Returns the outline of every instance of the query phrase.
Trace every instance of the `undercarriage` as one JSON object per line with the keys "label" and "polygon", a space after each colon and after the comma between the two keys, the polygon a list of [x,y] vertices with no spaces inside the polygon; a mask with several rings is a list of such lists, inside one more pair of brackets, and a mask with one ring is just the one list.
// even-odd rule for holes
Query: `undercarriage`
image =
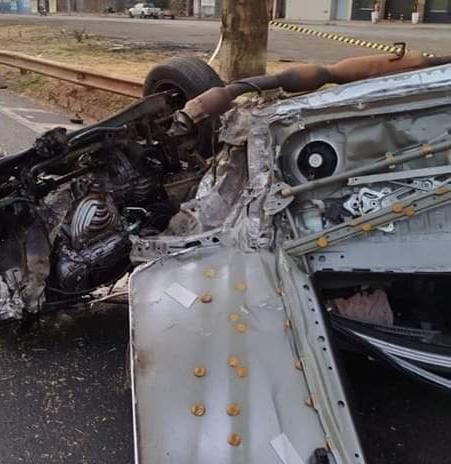
{"label": "undercarriage", "polygon": [[[129,272],[131,373],[134,414],[136,463],[232,463],[359,464],[375,462],[360,415],[366,403],[358,395],[359,376],[347,360],[356,355],[364,363],[380,363],[403,378],[448,395],[451,389],[451,317],[447,306],[451,267],[451,124],[451,69],[448,58],[381,56],[324,67],[305,65],[279,75],[251,78],[225,86],[205,63],[176,61],[151,73],[146,81],[147,97],[106,121],[70,134],[58,129],[43,135],[29,151],[1,159],[0,212],[1,219],[0,320],[16,320],[62,305],[88,301],[99,287],[108,288],[108,299],[116,282]],[[250,90],[259,94],[235,106],[233,100]],[[186,65],[197,79],[181,79],[180,72]],[[325,83],[343,84],[307,94]],[[445,410],[440,424],[451,424]]]}

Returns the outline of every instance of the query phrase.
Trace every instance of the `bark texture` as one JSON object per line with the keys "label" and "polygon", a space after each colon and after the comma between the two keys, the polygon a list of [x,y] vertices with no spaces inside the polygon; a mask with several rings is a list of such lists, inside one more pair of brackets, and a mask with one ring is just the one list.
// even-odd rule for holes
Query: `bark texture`
{"label": "bark texture", "polygon": [[246,77],[264,74],[266,70],[268,31],[268,0],[223,0],[222,23],[223,43],[221,49],[219,71],[222,79],[227,82]]}

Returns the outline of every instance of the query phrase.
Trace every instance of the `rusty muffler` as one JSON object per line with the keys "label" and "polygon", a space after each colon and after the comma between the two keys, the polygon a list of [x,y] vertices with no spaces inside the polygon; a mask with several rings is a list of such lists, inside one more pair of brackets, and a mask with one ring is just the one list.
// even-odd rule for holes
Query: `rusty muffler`
{"label": "rusty muffler", "polygon": [[196,124],[210,117],[217,117],[230,109],[235,98],[243,94],[250,92],[269,90],[280,88],[287,92],[296,93],[316,90],[326,84],[342,84],[370,78],[409,71],[451,63],[451,56],[439,57],[426,57],[419,54],[409,53],[399,57],[392,55],[380,55],[350,58],[331,65],[321,66],[310,64],[301,64],[274,75],[266,75],[253,77],[234,82],[224,87],[215,87],[188,101],[183,109],[176,113],[174,123],[170,130],[170,135],[180,135],[188,133]]}

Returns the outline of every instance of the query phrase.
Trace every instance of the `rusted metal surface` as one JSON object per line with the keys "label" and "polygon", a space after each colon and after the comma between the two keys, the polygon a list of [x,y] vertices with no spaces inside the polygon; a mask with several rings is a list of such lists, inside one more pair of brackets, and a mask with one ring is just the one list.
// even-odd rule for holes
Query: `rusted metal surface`
{"label": "rusted metal surface", "polygon": [[135,98],[139,98],[142,96],[143,80],[131,77],[127,77],[93,71],[74,66],[68,65],[30,56],[24,54],[0,50],[0,64],[17,68],[23,70],[33,72],[54,78],[88,87]]}
{"label": "rusted metal surface", "polygon": [[235,98],[247,92],[268,90],[280,88],[288,92],[302,92],[315,90],[326,84],[342,84],[360,80],[451,63],[451,56],[439,57],[425,57],[419,54],[412,53],[397,57],[389,54],[352,58],[346,59],[332,65],[322,66],[311,64],[301,64],[274,75],[258,76],[234,82],[223,88],[213,88],[188,102],[176,119],[181,130],[185,127],[189,127],[189,122],[195,124],[211,116],[217,116],[224,113],[231,108],[232,103]]}

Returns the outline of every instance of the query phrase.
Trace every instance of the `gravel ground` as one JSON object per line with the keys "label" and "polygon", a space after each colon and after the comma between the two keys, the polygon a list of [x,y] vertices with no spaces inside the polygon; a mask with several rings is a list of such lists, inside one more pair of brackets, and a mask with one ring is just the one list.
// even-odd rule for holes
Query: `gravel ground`
{"label": "gravel ground", "polygon": [[85,313],[76,317],[65,314],[57,317],[47,317],[32,327],[13,331],[9,328],[2,328],[0,350],[0,400],[2,415],[0,423],[0,463],[5,464],[25,463],[30,464],[58,463],[75,464],[129,464],[133,461],[131,400],[130,391],[127,386],[125,370],[125,354],[128,341],[128,318],[126,309],[114,307],[94,313]]}

